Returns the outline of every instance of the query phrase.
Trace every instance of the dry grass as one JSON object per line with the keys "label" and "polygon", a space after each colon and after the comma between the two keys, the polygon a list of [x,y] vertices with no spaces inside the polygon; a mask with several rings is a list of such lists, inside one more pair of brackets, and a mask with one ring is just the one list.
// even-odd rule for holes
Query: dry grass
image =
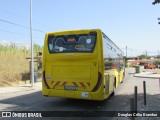
{"label": "dry grass", "polygon": [[[26,59],[26,57],[30,57],[30,51],[29,51],[24,48],[19,50],[19,49],[13,46],[8,47],[6,46],[0,46],[0,86],[11,86],[16,84],[19,83],[20,80],[28,79],[30,77],[29,70],[29,59]],[[37,52],[41,52],[42,51],[42,47],[36,44],[34,44],[34,56],[36,56]],[[37,63],[33,63],[35,64],[35,70],[37,70]]]}
{"label": "dry grass", "polygon": [[15,85],[12,83],[18,83],[21,79],[22,81],[22,72],[23,74],[25,73],[29,73],[29,63],[27,59],[25,58],[28,57],[30,55],[28,51],[20,51],[16,50],[10,51],[12,50],[8,50],[6,51],[0,51],[0,86],[9,85]]}

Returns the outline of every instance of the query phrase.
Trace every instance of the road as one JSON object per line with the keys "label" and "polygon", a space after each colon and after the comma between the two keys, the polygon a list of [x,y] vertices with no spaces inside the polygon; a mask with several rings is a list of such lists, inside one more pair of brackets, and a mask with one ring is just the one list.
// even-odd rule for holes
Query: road
{"label": "road", "polygon": [[[130,110],[130,106],[129,101],[132,96],[133,98],[134,89],[134,85],[138,86],[138,109],[141,110],[150,110],[150,107],[152,107],[152,110],[159,110],[160,112],[160,103],[159,106],[153,104],[153,105],[148,108],[143,106],[143,92],[142,83],[143,81],[147,81],[147,89],[148,95],[147,93],[148,104],[153,103],[152,98],[156,97],[155,98],[159,101],[160,101],[160,96],[159,91],[158,80],[152,80],[145,78],[137,78],[133,77],[134,69],[126,69],[126,76],[123,83],[119,86],[117,90],[117,94],[114,96],[112,96],[106,100],[101,102],[99,101],[78,100],[72,99],[61,98],[53,97],[43,97],[41,94],[41,87],[38,88],[33,90],[20,92],[3,94],[0,94],[0,111],[128,111]],[[113,118],[105,117],[98,117],[100,118],[94,117],[96,118],[90,117],[84,118],[76,117],[77,120],[84,119],[89,120],[87,119],[92,119],[92,120],[96,119],[109,120]],[[70,120],[72,118],[68,117],[56,117],[57,120],[62,119]],[[48,120],[53,118],[41,118],[47,120]],[[0,119],[7,119],[7,120],[10,118],[1,118]],[[73,116],[72,119],[76,119]],[[19,118],[14,118],[16,120]],[[26,119],[28,118],[24,118],[22,119]],[[118,118],[121,119],[123,118]],[[124,118],[127,119],[129,118]]]}

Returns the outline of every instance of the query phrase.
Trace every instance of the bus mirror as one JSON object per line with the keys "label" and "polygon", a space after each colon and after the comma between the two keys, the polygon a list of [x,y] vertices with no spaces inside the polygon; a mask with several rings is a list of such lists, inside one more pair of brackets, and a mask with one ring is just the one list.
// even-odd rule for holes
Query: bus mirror
{"label": "bus mirror", "polygon": [[42,52],[38,52],[38,56],[41,56],[42,54]]}

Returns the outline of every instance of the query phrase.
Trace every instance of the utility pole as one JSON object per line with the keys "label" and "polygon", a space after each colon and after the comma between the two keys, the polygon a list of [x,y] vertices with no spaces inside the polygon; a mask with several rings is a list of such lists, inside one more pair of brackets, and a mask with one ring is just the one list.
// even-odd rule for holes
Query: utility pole
{"label": "utility pole", "polygon": [[126,59],[127,57],[127,45],[126,47]]}
{"label": "utility pole", "polygon": [[34,62],[33,58],[34,54],[33,51],[33,47],[32,34],[32,0],[30,0],[30,32],[31,46],[31,83],[33,88],[34,84]]}

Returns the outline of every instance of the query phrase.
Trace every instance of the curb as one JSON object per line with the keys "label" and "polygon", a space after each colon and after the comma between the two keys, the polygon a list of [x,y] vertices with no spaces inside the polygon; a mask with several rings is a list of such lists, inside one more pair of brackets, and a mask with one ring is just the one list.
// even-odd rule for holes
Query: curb
{"label": "curb", "polygon": [[26,84],[18,86],[12,87],[6,87],[0,88],[0,94],[3,94],[14,93],[26,91],[36,90],[37,88],[41,88],[41,84],[43,84],[41,82],[37,82],[37,84],[36,82],[32,88],[31,84]]}
{"label": "curb", "polygon": [[[139,74],[134,74],[134,77],[149,78],[158,79],[160,78],[160,74],[152,74],[146,75],[148,74],[137,73]],[[156,75],[156,76],[155,77],[155,75]]]}
{"label": "curb", "polygon": [[[23,81],[19,81],[19,84],[22,85],[27,84],[31,84],[31,80],[25,80]],[[42,82],[42,78],[39,78],[35,81],[38,82]]]}

